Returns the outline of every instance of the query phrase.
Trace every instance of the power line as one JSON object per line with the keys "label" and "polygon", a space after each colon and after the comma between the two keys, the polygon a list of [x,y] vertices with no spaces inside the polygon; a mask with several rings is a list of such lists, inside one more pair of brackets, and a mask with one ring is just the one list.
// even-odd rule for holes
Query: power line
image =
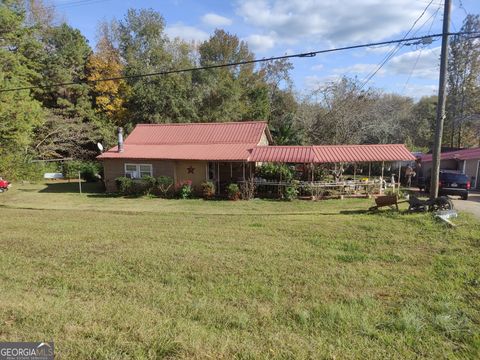
{"label": "power line", "polygon": [[[405,83],[402,90],[402,94],[404,92],[416,68],[422,52],[426,46],[425,47],[421,47],[416,58],[414,65],[411,70]],[[434,14],[433,19],[431,23],[427,34],[429,34],[431,32],[433,25],[435,22],[437,16],[441,8],[441,6],[440,4]]]}
{"label": "power line", "polygon": [[[400,41],[384,58],[381,62],[379,66],[365,78],[360,87],[360,90],[364,88],[368,83],[383,67],[393,56],[395,56],[402,47],[403,46]],[[433,0],[431,0],[428,4],[424,9],[420,15],[414,22],[403,38],[405,39],[410,33],[426,12],[433,2]],[[421,27],[417,31],[418,31]]]}
{"label": "power line", "polygon": [[[375,42],[328,49],[320,50],[311,52],[299,53],[287,55],[258,59],[229,63],[217,64],[199,67],[195,67],[182,69],[174,69],[148,73],[129,75],[91,80],[77,81],[44,85],[31,86],[12,88],[0,89],[0,92],[7,92],[24,90],[41,89],[63,86],[67,86],[101,82],[143,78],[147,77],[189,72],[236,66],[259,63],[285,59],[294,58],[309,58],[321,54],[355,49],[383,45],[399,43],[405,43],[405,45],[412,45],[417,43],[407,43],[409,42],[437,38],[442,36],[442,33],[429,35],[378,42]],[[455,33],[450,33],[450,35],[480,35],[480,32],[457,32]]]}

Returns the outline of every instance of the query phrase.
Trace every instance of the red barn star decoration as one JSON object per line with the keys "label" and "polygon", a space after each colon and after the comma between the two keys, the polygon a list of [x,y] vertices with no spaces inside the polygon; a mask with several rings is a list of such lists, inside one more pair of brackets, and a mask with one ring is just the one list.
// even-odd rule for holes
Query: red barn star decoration
{"label": "red barn star decoration", "polygon": [[195,168],[191,166],[190,166],[187,168],[188,174],[194,174],[194,172]]}

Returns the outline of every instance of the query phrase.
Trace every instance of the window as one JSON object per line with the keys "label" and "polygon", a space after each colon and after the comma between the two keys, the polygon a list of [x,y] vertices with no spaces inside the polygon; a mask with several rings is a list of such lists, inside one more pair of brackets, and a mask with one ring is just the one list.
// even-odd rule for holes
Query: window
{"label": "window", "polygon": [[141,178],[145,176],[152,176],[153,174],[152,169],[152,165],[150,164],[125,164],[125,176],[132,179]]}

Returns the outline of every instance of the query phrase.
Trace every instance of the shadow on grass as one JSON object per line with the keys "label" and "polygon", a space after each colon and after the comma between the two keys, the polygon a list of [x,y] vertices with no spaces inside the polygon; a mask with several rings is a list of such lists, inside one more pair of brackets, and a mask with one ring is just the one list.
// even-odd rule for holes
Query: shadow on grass
{"label": "shadow on grass", "polygon": [[[45,183],[46,187],[38,192],[42,193],[79,193],[79,182],[49,182]],[[89,194],[100,194],[104,192],[104,185],[100,182],[96,182],[92,183],[82,182],[81,185],[82,193]]]}

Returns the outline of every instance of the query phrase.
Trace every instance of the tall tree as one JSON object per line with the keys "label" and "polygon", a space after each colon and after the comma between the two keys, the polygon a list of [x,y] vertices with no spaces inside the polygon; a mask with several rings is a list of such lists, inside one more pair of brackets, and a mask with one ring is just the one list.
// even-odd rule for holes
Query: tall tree
{"label": "tall tree", "polygon": [[[195,74],[194,84],[202,90],[199,117],[204,121],[222,121],[264,119],[268,116],[268,90],[265,83],[260,75],[256,73],[252,64],[206,70]],[[199,46],[199,62],[201,66],[207,66],[217,64],[233,63],[252,60],[254,56],[246,42],[240,40],[237,36],[220,29],[216,29],[213,35]]]}
{"label": "tall tree", "polygon": [[[71,27],[65,23],[49,29],[46,34],[43,40],[45,53],[42,62],[42,78],[39,84],[47,87],[43,90],[39,91],[38,97],[44,104],[47,108],[53,108],[62,109],[65,116],[79,116],[83,118],[88,118],[92,116],[91,101],[89,93],[90,89],[88,85],[84,83],[86,79],[86,64],[91,51],[87,41],[80,31]],[[64,86],[49,87],[50,84],[57,83],[73,83],[79,84]]]}
{"label": "tall tree", "polygon": [[[38,43],[32,35],[31,29],[25,26],[25,11],[22,0],[7,0],[0,3],[0,88],[5,89],[18,87],[31,86],[33,82],[40,75],[35,71],[38,66],[27,54],[36,53],[39,47]],[[34,129],[43,123],[43,112],[39,102],[35,101],[28,90],[8,92],[0,92],[0,154],[0,158],[6,153],[11,153],[27,155],[32,139]]]}
{"label": "tall tree", "polygon": [[[445,142],[452,147],[460,147],[477,145],[479,141],[476,129],[478,125],[480,110],[480,40],[468,34],[452,36],[450,43],[448,81],[447,116],[447,121]],[[464,32],[476,32],[480,31],[480,15],[469,15],[465,18],[461,31]]]}
{"label": "tall tree", "polygon": [[[153,10],[134,10],[130,9],[124,19],[119,22],[118,33],[120,53],[125,64],[125,75],[134,75],[142,73],[163,71],[177,68],[194,66],[191,61],[189,48],[183,43],[174,47],[164,32],[165,22],[161,15]],[[191,73],[186,73],[157,76],[148,79],[142,78],[132,78],[127,82],[131,89],[126,106],[129,112],[136,123],[188,122],[196,120],[195,107],[192,98]]]}
{"label": "tall tree", "polygon": [[121,60],[119,50],[115,45],[114,35],[115,29],[115,23],[109,24],[104,22],[99,25],[99,36],[95,52],[90,55],[86,66],[87,78],[91,83],[94,107],[98,115],[105,119],[106,123],[118,126],[124,126],[127,119],[127,112],[125,106],[129,89],[126,81],[121,79],[112,81],[96,81],[100,79],[121,77],[124,72],[124,66]]}

